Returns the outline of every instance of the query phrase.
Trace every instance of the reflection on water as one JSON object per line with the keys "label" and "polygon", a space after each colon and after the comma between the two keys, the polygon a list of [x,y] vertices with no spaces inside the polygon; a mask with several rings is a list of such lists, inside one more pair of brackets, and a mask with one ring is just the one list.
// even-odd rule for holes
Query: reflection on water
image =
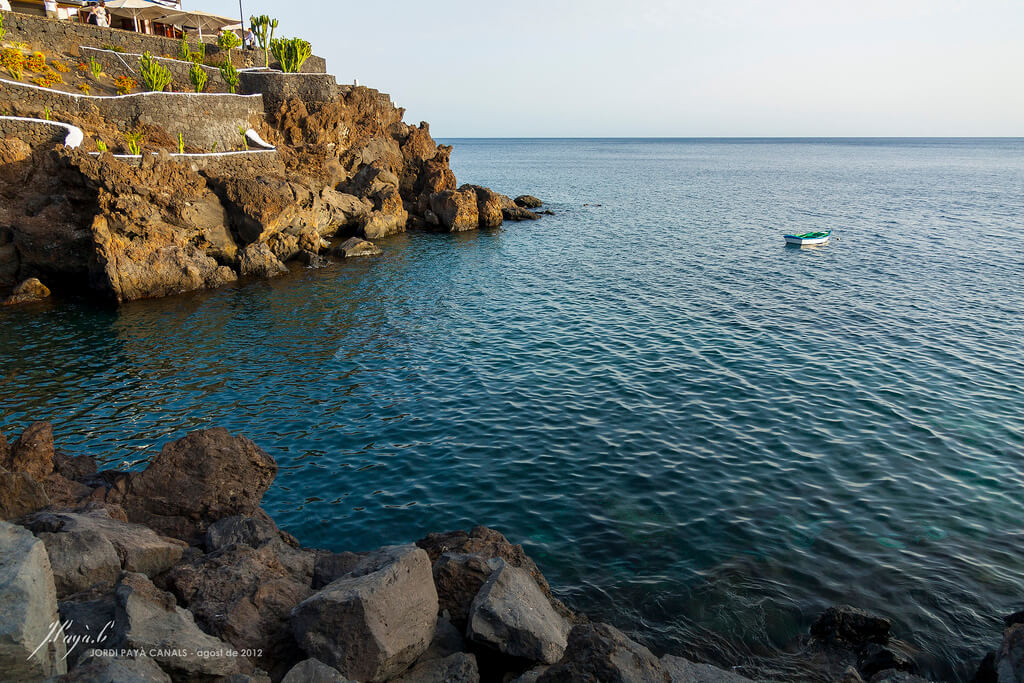
{"label": "reflection on water", "polygon": [[[495,230],[455,235],[409,234],[384,243],[385,255],[201,294],[104,310],[81,303],[4,312],[0,329],[0,426],[10,434],[34,419],[52,418],[64,449],[97,454],[112,466],[131,467],[192,428],[220,425],[251,437],[277,459],[282,468],[264,506],[306,544],[355,551],[483,522],[523,542],[568,603],[638,635],[657,650],[686,652],[728,663],[755,662],[785,678],[799,671],[791,653],[814,616],[829,603],[846,602],[883,610],[921,651],[916,656],[933,678],[968,679],[977,660],[998,639],[1000,615],[1018,608],[1023,590],[1024,443],[1024,295],[1013,286],[1024,267],[1024,240],[1015,221],[1024,211],[1024,142],[857,142],[474,141],[457,143],[453,164],[460,175],[513,194],[529,191],[549,200],[556,216]],[[780,249],[781,233],[826,228],[841,230],[843,240],[818,249]]]}

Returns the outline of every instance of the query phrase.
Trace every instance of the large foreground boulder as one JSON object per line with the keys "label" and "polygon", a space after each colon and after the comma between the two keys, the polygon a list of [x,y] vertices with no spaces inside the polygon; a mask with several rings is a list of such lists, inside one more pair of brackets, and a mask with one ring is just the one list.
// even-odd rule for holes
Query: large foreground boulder
{"label": "large foreground boulder", "polygon": [[44,544],[24,528],[0,522],[0,616],[0,674],[5,680],[18,681],[38,680],[67,672],[64,657],[66,650],[57,614],[56,594],[48,556]]}
{"label": "large foreground boulder", "polygon": [[314,658],[310,658],[300,662],[290,669],[280,683],[352,683],[333,668]]}
{"label": "large foreground boulder", "polygon": [[136,657],[85,656],[68,674],[57,679],[57,683],[171,683],[171,677],[158,666],[156,662],[143,654]]}
{"label": "large foreground boulder", "polygon": [[568,638],[568,645],[563,658],[539,677],[538,683],[672,683],[671,676],[652,653],[645,647],[628,638],[612,626],[605,624],[584,624],[574,627]]}
{"label": "large foreground boulder", "polygon": [[480,675],[475,655],[468,653],[456,653],[444,658],[428,660],[416,665],[400,676],[391,680],[395,683],[479,683]]}
{"label": "large foreground boulder", "polygon": [[296,640],[305,652],[340,671],[345,676],[361,681],[384,681],[402,672],[427,649],[431,641],[437,617],[438,603],[427,554],[413,545],[388,547],[368,555],[347,575],[336,580],[298,605],[292,612],[291,623]]}
{"label": "large foreground boulder", "polygon": [[247,659],[226,654],[203,656],[196,653],[225,653],[232,650],[227,643],[205,633],[198,628],[191,613],[177,606],[173,595],[157,589],[144,574],[133,573],[123,575],[115,593],[117,604],[116,623],[122,635],[114,648],[139,649],[145,652],[177,680],[197,680],[240,673],[250,673],[253,669]]}
{"label": "large foreground boulder", "polygon": [[489,646],[505,654],[537,662],[556,663],[565,651],[570,624],[554,610],[546,597],[527,572],[498,559],[496,567],[473,601],[470,609],[467,635],[470,640]]}
{"label": "large foreground boulder", "polygon": [[446,190],[430,195],[430,209],[439,219],[441,226],[453,232],[475,229],[479,224],[479,212],[476,192],[471,189],[463,189],[459,190]]}
{"label": "large foreground boulder", "polygon": [[192,433],[177,441],[167,444],[144,471],[131,475],[122,502],[130,520],[150,527],[163,534],[188,541],[196,540],[214,522],[225,517],[254,514],[277,472],[277,465],[273,459],[246,437],[234,437],[222,427]]}

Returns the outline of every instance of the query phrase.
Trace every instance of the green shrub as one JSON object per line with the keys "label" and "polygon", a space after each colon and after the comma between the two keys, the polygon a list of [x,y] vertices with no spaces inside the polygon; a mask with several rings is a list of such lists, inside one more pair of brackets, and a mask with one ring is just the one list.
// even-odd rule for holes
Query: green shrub
{"label": "green shrub", "polygon": [[274,39],[271,44],[271,48],[275,57],[281,65],[283,71],[287,73],[297,73],[311,54],[311,47],[310,42],[297,38],[289,39]]}
{"label": "green shrub", "polygon": [[149,91],[154,92],[163,92],[170,84],[172,79],[170,71],[165,67],[159,64],[155,58],[147,51],[142,56],[140,61],[141,65],[141,72],[143,81]]}

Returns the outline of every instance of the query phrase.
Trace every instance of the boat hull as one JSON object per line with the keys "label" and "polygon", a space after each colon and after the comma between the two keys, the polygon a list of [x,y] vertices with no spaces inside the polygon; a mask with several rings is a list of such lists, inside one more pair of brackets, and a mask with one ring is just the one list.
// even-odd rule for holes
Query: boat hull
{"label": "boat hull", "polygon": [[792,236],[785,236],[784,238],[787,244],[802,246],[807,246],[822,245],[828,243],[832,236],[828,236],[819,238],[806,239]]}

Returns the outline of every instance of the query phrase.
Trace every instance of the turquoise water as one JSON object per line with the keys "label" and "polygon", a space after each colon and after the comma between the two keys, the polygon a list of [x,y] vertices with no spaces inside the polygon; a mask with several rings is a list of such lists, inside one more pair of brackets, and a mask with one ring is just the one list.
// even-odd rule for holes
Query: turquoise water
{"label": "turquoise water", "polygon": [[[106,310],[83,303],[4,312],[0,329],[0,425],[8,435],[34,419],[52,419],[66,451],[99,454],[112,465],[131,466],[190,429],[219,424],[249,436],[279,460],[281,471],[264,504],[280,523],[308,545],[355,550],[417,538],[431,531],[488,523],[523,543],[568,603],[641,636],[653,648],[785,670],[797,640],[820,610],[837,601],[867,606],[892,616],[931,676],[965,681],[999,635],[999,617],[1024,603],[1024,193],[1024,140],[824,141],[492,140],[455,142],[453,165],[460,179],[545,197],[556,217],[463,235],[409,234],[384,242],[385,256],[206,293]],[[841,239],[822,249],[786,249],[781,233],[833,228]]]}

